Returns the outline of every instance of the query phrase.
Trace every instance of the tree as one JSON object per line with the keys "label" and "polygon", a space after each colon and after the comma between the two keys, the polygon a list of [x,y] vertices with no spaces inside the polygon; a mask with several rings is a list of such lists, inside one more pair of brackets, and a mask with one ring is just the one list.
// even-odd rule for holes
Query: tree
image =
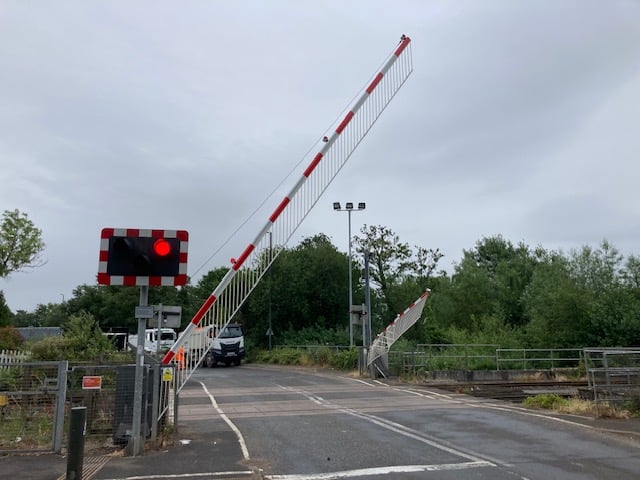
{"label": "tree", "polygon": [[542,263],[537,266],[525,296],[525,308],[530,321],[526,327],[528,347],[565,348],[588,346],[597,346],[590,329],[590,294],[582,289],[571,275],[571,268],[569,260],[560,254],[554,254],[547,257]]}
{"label": "tree", "polygon": [[506,325],[521,326],[527,323],[523,306],[523,295],[530,282],[539,257],[545,253],[540,249],[533,253],[523,242],[515,246],[500,235],[496,235],[477,241],[473,249],[463,251],[463,258],[455,268],[452,293],[456,307],[452,318],[453,324],[463,328],[475,328],[474,319],[490,316],[501,315]]}
{"label": "tree", "polygon": [[33,222],[29,219],[26,213],[22,213],[17,209],[11,211],[9,210],[4,211],[0,225],[0,278],[5,278],[13,272],[20,271],[28,267],[37,267],[43,265],[40,255],[45,246],[42,237],[42,231],[34,226]]}
{"label": "tree", "polygon": [[589,314],[587,328],[592,340],[591,345],[602,346],[624,346],[637,345],[640,340],[640,323],[639,319],[640,301],[634,291],[633,278],[638,274],[634,270],[635,259],[631,257],[624,265],[624,258],[615,247],[604,240],[597,249],[586,246],[579,251],[572,251],[570,259],[570,273],[577,286],[584,294],[583,302]]}
{"label": "tree", "polygon": [[[139,288],[124,286],[84,285],[77,286],[73,291],[73,297],[63,304],[52,306],[46,309],[38,307],[42,314],[39,320],[42,325],[49,325],[52,319],[66,318],[73,315],[79,315],[84,312],[89,313],[94,317],[103,331],[107,331],[113,327],[128,327],[130,332],[137,331],[137,322],[134,315],[135,308],[139,303]],[[186,318],[190,312],[186,307],[186,299],[185,286],[179,289],[174,287],[149,287],[148,305],[177,305],[183,307],[182,322],[188,322],[192,317]],[[55,325],[62,325],[62,322]]]}
{"label": "tree", "polygon": [[0,289],[0,327],[10,326],[11,322],[12,314],[5,300],[4,294]]}
{"label": "tree", "polygon": [[395,300],[393,296],[394,287],[398,286],[402,280],[413,268],[415,264],[412,260],[412,250],[408,244],[400,242],[399,236],[386,226],[365,225],[360,229],[362,237],[354,236],[354,242],[358,253],[363,256],[366,251],[371,252],[370,261],[370,278],[375,287],[379,288],[388,309],[384,320],[389,320],[404,309],[400,302]]}
{"label": "tree", "polygon": [[268,327],[269,310],[271,306],[272,326],[276,339],[279,343],[285,338],[293,342],[314,338],[315,343],[330,341],[327,337],[338,331],[348,332],[347,290],[348,264],[346,256],[338,251],[325,234],[320,234],[303,239],[299,245],[291,249],[284,249],[275,260],[263,279],[249,298],[246,310],[243,310],[249,336],[257,344],[264,344],[268,341],[265,333]]}
{"label": "tree", "polygon": [[19,350],[23,342],[23,338],[15,327],[11,326],[7,326],[5,327],[0,327],[0,350]]}
{"label": "tree", "polygon": [[208,298],[227,273],[229,269],[226,267],[219,267],[210,271],[201,278],[195,286],[188,286],[183,288],[186,298],[186,305],[183,305],[182,323],[185,327],[195,314]]}

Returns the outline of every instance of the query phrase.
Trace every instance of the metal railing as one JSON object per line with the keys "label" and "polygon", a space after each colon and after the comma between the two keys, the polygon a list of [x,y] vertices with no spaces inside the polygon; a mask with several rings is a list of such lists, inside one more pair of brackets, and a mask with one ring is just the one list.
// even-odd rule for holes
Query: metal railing
{"label": "metal railing", "polygon": [[339,353],[343,351],[349,350],[351,347],[347,345],[274,345],[273,348],[275,350],[292,349],[292,350],[301,351],[312,354],[316,353],[320,351],[329,351],[334,354]]}
{"label": "metal railing", "polygon": [[592,391],[594,400],[597,406],[604,403],[618,405],[628,402],[640,402],[640,349],[636,348],[584,348],[583,353],[584,362],[588,383],[588,388]]}
{"label": "metal railing", "polygon": [[402,371],[406,373],[415,373],[419,371],[429,371],[454,369],[467,370],[512,370],[578,368],[582,359],[582,349],[548,348],[550,349],[502,348],[495,344],[418,344],[415,351],[405,352],[391,356],[393,362],[400,362]]}
{"label": "metal railing", "polygon": [[496,350],[500,345],[486,344],[418,344],[415,351],[402,353],[402,371],[406,373],[414,373],[421,370],[426,371],[457,369],[469,370],[476,369],[496,369]]}
{"label": "metal railing", "polygon": [[581,361],[582,349],[564,348],[552,348],[548,349],[536,348],[531,349],[521,348],[512,348],[508,349],[498,348],[496,351],[496,370],[515,369],[542,369],[573,368],[578,367]]}

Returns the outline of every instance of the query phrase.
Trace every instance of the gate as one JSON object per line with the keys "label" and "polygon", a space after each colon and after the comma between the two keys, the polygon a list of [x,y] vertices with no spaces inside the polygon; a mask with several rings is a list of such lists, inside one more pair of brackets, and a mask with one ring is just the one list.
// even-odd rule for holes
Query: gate
{"label": "gate", "polygon": [[584,348],[584,360],[588,381],[588,386],[592,393],[596,406],[603,404],[622,406],[627,402],[640,402],[640,349],[634,348]]}
{"label": "gate", "polygon": [[[87,408],[86,431],[87,437],[110,437],[114,446],[127,444],[132,434],[135,381],[135,365],[75,366],[71,369],[69,395],[71,406],[83,406]],[[160,429],[167,423],[173,423],[175,399],[175,371],[173,366],[161,366],[149,358],[145,358],[146,362],[143,367],[143,390],[141,424],[140,432],[145,439],[155,443]]]}
{"label": "gate", "polygon": [[54,452],[59,454],[62,448],[68,361],[58,362],[0,363],[0,453]]}

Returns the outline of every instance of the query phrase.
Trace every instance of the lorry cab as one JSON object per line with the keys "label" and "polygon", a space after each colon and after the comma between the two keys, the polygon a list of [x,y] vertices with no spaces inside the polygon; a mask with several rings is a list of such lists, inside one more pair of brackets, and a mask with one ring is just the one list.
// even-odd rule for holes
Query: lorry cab
{"label": "lorry cab", "polygon": [[211,347],[205,356],[204,363],[206,367],[214,367],[220,362],[228,366],[232,364],[239,366],[245,356],[244,335],[242,324],[235,324],[228,324],[217,336],[214,330],[210,334],[213,339]]}

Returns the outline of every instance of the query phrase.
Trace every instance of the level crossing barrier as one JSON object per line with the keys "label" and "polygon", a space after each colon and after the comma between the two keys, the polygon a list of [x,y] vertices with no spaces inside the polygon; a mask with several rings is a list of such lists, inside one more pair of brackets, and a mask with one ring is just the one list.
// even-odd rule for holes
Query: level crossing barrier
{"label": "level crossing barrier", "polygon": [[177,389],[181,389],[194,371],[202,362],[214,339],[227,326],[289,240],[378,118],[405,82],[413,70],[410,39],[403,35],[398,44],[347,109],[344,117],[329,128],[318,140],[316,153],[307,158],[308,164],[298,181],[275,209],[254,239],[237,258],[232,259],[232,266],[195,315],[175,344],[162,360],[163,364],[177,363],[176,357],[187,356],[192,360],[179,367],[184,371],[178,376]]}

